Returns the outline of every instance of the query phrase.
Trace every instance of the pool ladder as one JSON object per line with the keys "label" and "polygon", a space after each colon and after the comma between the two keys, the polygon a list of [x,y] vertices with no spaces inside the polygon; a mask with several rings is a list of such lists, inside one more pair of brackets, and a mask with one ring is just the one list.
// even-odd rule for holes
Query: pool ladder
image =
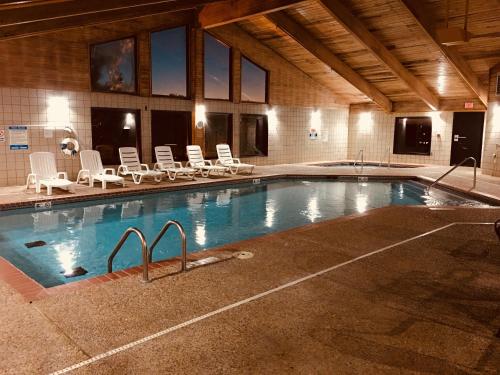
{"label": "pool ladder", "polygon": [[364,166],[364,150],[362,149],[360,149],[354,162],[353,166],[354,166],[355,169],[358,163],[358,160],[360,160],[361,164],[361,168],[365,167]]}
{"label": "pool ladder", "polygon": [[108,259],[108,273],[113,273],[113,260],[131,234],[135,234],[139,239],[141,243],[142,260],[143,266],[142,282],[147,283],[151,282],[148,272],[149,270],[149,265],[152,261],[153,250],[171,226],[173,226],[177,228],[181,236],[182,244],[181,272],[187,271],[187,260],[186,235],[183,226],[178,222],[174,220],[171,220],[165,223],[165,224],[149,248],[148,247],[146,239],[142,231],[134,227],[128,228],[124,233],[112,252]]}
{"label": "pool ladder", "polygon": [[473,157],[468,157],[458,164],[454,166],[449,170],[438,178],[432,184],[427,187],[426,191],[426,195],[430,195],[429,194],[430,189],[445,177],[455,170],[456,169],[464,164],[468,161],[473,161],[474,170],[473,175],[473,184],[472,189],[475,189],[476,185],[477,175],[477,162],[475,158]]}

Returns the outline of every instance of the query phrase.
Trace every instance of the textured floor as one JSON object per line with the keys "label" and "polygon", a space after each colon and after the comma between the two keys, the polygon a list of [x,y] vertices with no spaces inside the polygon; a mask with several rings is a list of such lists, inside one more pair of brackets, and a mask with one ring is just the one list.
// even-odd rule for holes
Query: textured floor
{"label": "textured floor", "polygon": [[[74,373],[96,374],[225,373],[235,374],[276,373],[371,373],[427,373],[440,374],[497,373],[500,360],[500,339],[494,336],[500,327],[500,244],[491,226],[457,225],[373,255],[228,310],[78,369]],[[490,222],[500,217],[499,209],[458,209],[450,211],[433,211],[426,208],[390,207],[349,218],[326,222],[238,243],[230,248],[254,252],[255,257],[245,260],[234,259],[174,276],[162,277],[163,269],[153,270],[157,280],[145,286],[133,276],[28,303],[17,296],[7,286],[0,284],[0,335],[0,373],[46,373],[58,370],[236,302],[384,247],[454,222]]]}

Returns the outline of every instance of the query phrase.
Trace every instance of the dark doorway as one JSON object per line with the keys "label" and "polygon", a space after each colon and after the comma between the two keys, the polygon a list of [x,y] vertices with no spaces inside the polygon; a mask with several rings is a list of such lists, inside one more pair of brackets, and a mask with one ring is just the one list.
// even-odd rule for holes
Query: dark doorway
{"label": "dark doorway", "polygon": [[191,143],[191,112],[177,111],[151,111],[152,154],[153,158],[156,162],[154,148],[157,146],[170,145],[176,161],[187,161],[186,146]]}
{"label": "dark doorway", "polygon": [[217,158],[216,144],[227,144],[232,148],[232,115],[224,113],[206,113],[207,123],[205,129],[205,158]]}
{"label": "dark doorway", "polygon": [[100,152],[102,161],[104,165],[119,165],[120,163],[118,148],[122,147],[136,147],[140,156],[141,155],[140,140],[140,131],[141,119],[140,110],[116,108],[109,108],[91,107],[92,139],[93,149]]}
{"label": "dark doorway", "polygon": [[[483,133],[484,121],[484,112],[456,112],[454,114],[451,152],[450,165],[455,165],[461,162],[468,157],[474,157],[477,162],[477,166],[480,167],[481,163],[481,157]],[[473,162],[470,161],[463,165],[469,166],[473,166]]]}
{"label": "dark doorway", "polygon": [[240,118],[240,151],[239,155],[243,157],[246,156],[268,156],[268,120],[266,115],[262,115],[242,114]]}

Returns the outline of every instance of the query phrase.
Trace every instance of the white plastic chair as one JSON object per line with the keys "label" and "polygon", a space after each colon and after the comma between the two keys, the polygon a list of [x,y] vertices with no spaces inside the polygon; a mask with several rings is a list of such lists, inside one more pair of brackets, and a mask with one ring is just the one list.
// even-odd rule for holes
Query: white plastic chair
{"label": "white plastic chair", "polygon": [[231,174],[237,174],[241,170],[245,170],[249,171],[249,174],[252,174],[255,167],[255,165],[243,163],[242,164],[239,158],[233,158],[229,144],[218,144],[216,147],[218,156],[218,160],[216,161],[216,165],[221,165],[229,168]]}
{"label": "white plastic chair", "polygon": [[173,181],[176,179],[177,175],[184,176],[192,180],[193,180],[195,176],[196,170],[192,168],[184,168],[181,162],[175,162],[173,156],[170,146],[159,146],[155,147],[156,162],[154,169],[162,172],[166,172],[170,180]]}
{"label": "white plastic chair", "polygon": [[222,166],[216,166],[212,164],[211,160],[205,160],[202,153],[201,147],[198,145],[188,145],[187,148],[188,160],[187,166],[194,169],[204,177],[208,177],[212,172],[220,176],[224,176],[227,171],[229,171],[229,168]]}
{"label": "white plastic chair", "polygon": [[120,184],[125,188],[125,181],[123,177],[117,176],[115,170],[112,168],[104,168],[102,162],[101,157],[99,152],[94,150],[85,150],[80,152],[80,159],[82,168],[78,174],[76,184],[80,183],[80,180],[89,179],[89,187],[93,187],[96,180],[102,182],[102,189],[106,189],[107,182]]}
{"label": "white plastic chair", "polygon": [[50,152],[36,152],[31,154],[30,155],[31,172],[28,176],[26,186],[27,190],[31,184],[35,184],[36,193],[40,193],[42,185],[47,188],[47,195],[52,195],[52,190],[54,187],[64,189],[74,193],[74,183],[68,180],[67,172],[57,172],[56,160],[54,154]]}
{"label": "white plastic chair", "polygon": [[156,182],[160,182],[162,177],[165,173],[157,171],[150,170],[147,164],[140,163],[140,161],[138,156],[137,149],[133,147],[119,147],[119,152],[121,163],[118,169],[118,175],[131,175],[133,180],[135,184],[141,184],[144,177],[152,177]]}

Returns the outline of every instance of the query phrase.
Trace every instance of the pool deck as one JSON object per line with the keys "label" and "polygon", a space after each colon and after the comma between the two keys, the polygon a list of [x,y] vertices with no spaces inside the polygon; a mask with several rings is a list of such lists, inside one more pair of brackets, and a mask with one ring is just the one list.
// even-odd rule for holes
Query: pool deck
{"label": "pool deck", "polygon": [[[74,374],[172,373],[235,374],[276,373],[371,373],[497,374],[500,358],[500,296],[500,244],[490,223],[500,218],[500,208],[455,208],[435,210],[424,207],[387,207],[228,245],[218,250],[227,254],[247,250],[255,255],[250,259],[231,259],[183,273],[174,273],[178,265],[173,263],[150,270],[155,280],[148,284],[141,283],[135,274],[54,294],[30,302],[0,278],[0,338],[0,374],[49,373],[63,369]],[[295,165],[258,168],[254,178],[281,175],[335,175],[340,169]],[[427,167],[408,170],[365,171],[381,175],[437,177],[445,167]],[[500,194],[500,179],[479,175],[477,191],[498,198]],[[470,186],[470,170],[464,169],[445,181],[463,190]],[[12,202],[34,194],[20,191],[2,202]],[[81,194],[99,194],[99,190],[82,189]],[[341,176],[349,173],[342,167]],[[205,178],[195,183],[206,184]],[[127,192],[137,187],[130,185]]]}

